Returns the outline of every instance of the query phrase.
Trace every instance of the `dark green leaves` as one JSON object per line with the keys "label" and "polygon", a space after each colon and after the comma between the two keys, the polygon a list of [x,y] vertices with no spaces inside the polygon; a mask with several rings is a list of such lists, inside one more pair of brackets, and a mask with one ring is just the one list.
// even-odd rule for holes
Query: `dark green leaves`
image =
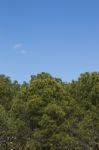
{"label": "dark green leaves", "polygon": [[57,78],[53,78],[49,73],[43,73],[36,75],[31,76],[31,79],[29,83],[23,82],[22,86],[16,81],[12,82],[9,77],[7,77],[4,75],[0,75],[0,150],[60,150],[99,150],[99,73],[96,72],[92,73],[88,73],[81,74],[80,78],[76,81],[72,81],[72,83],[66,83],[62,82],[62,80]]}

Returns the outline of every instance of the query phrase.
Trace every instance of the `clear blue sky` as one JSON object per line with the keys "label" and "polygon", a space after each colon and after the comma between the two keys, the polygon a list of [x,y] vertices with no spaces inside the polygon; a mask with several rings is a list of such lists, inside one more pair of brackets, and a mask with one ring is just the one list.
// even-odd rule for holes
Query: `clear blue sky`
{"label": "clear blue sky", "polygon": [[80,73],[87,71],[99,71],[99,0],[0,0],[0,74],[5,74],[9,76],[14,80],[15,79],[21,82],[24,80],[29,80],[32,74],[36,74],[42,72],[48,72],[54,76],[62,78],[65,81],[69,81],[78,77]]}

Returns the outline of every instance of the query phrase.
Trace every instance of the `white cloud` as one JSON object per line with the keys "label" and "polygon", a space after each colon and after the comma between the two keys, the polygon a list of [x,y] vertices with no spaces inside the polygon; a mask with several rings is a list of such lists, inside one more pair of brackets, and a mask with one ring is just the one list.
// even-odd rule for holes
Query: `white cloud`
{"label": "white cloud", "polygon": [[27,50],[20,50],[20,53],[23,54],[27,54]]}
{"label": "white cloud", "polygon": [[24,47],[22,43],[18,43],[14,45],[13,48],[19,53],[24,55],[27,54],[28,51],[24,49]]}
{"label": "white cloud", "polygon": [[18,49],[22,48],[22,44],[20,43],[18,43],[13,46],[14,49]]}

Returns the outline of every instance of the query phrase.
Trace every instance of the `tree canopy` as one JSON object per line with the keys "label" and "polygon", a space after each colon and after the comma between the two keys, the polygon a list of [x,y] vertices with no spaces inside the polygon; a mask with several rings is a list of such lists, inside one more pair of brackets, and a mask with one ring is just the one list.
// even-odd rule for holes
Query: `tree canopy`
{"label": "tree canopy", "polygon": [[13,81],[8,77],[4,75],[0,75],[0,150],[99,150],[99,72],[94,72],[90,73],[88,72],[81,74],[78,80],[70,82],[71,83],[63,82],[61,79],[53,77],[47,73],[43,72],[36,75],[32,75],[29,83],[25,82],[19,85],[18,81]]}

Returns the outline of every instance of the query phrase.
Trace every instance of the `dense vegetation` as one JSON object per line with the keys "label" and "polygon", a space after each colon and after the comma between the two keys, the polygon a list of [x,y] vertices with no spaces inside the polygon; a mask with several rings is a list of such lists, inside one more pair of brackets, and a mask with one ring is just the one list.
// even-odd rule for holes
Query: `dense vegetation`
{"label": "dense vegetation", "polygon": [[78,80],[70,83],[65,83],[60,79],[53,77],[47,73],[41,73],[36,76],[32,75],[29,83],[23,82],[23,84],[20,84],[16,81],[12,82],[10,78],[4,75],[0,75],[0,150],[99,150],[99,72],[94,72],[92,73],[87,73],[81,74]]}

